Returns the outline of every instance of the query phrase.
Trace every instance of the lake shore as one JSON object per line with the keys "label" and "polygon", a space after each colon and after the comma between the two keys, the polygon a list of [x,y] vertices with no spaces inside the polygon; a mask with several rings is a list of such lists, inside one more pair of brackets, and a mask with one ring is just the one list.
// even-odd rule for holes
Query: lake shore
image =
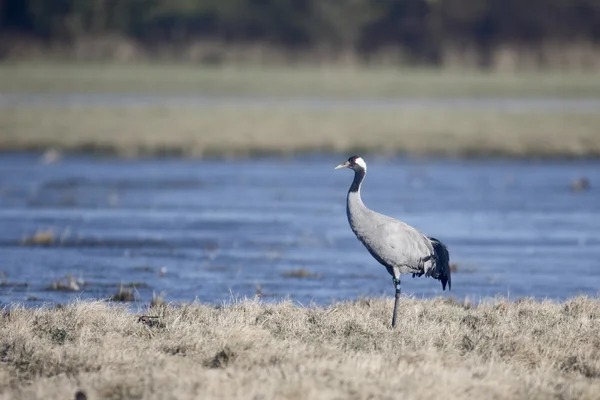
{"label": "lake shore", "polygon": [[74,302],[61,307],[29,309],[19,307],[3,311],[0,340],[3,361],[0,365],[0,398],[59,399],[72,398],[77,390],[85,392],[89,399],[110,398],[114,399],[135,398],[156,399],[173,396],[179,399],[208,398],[286,398],[291,399],[376,398],[401,397],[411,399],[446,397],[451,400],[472,398],[519,399],[595,399],[600,388],[600,335],[600,300],[577,297],[562,303],[554,302],[491,300],[476,307],[439,298],[430,300],[402,299],[397,330],[390,329],[392,299],[364,299],[321,307],[301,307],[288,302],[269,304],[252,299],[214,307],[197,304],[165,305],[133,313],[122,307],[99,301]]}
{"label": "lake shore", "polygon": [[[600,156],[600,113],[595,110],[556,105],[546,109],[524,105],[523,101],[539,99],[596,101],[600,96],[600,79],[593,74],[553,73],[487,74],[480,72],[407,69],[259,68],[214,68],[166,65],[5,64],[0,68],[0,133],[0,151],[43,151],[50,148],[67,152],[115,154],[126,157],[167,155],[189,157],[249,157],[268,154],[287,155],[311,152],[408,154],[459,157],[487,156],[580,158]],[[66,104],[61,100],[38,103],[14,102],[9,95],[48,96],[66,96],[70,94],[85,95]],[[214,104],[185,104],[169,100],[169,96],[206,96],[222,100]],[[134,99],[131,104],[119,104],[120,96],[133,95],[167,96],[157,103]],[[393,103],[380,106],[351,104],[354,98]],[[100,104],[84,99],[86,95],[111,95]],[[518,102],[509,107],[493,104],[501,100]],[[416,104],[393,105],[399,98]],[[455,101],[468,99],[468,104],[456,107]],[[323,99],[330,99],[335,105],[319,104]],[[227,97],[247,100],[228,102]],[[492,102],[481,108],[484,101]]]}
{"label": "lake shore", "polygon": [[396,109],[299,109],[280,107],[237,107],[224,106],[203,108],[177,107],[107,108],[0,108],[0,151],[43,151],[50,149],[67,152],[115,155],[124,157],[157,156],[236,158],[269,155],[284,156],[315,152],[348,154],[352,153],[405,154],[420,156],[479,157],[583,158],[600,156],[600,114],[582,114],[565,112],[519,113],[488,110]]}

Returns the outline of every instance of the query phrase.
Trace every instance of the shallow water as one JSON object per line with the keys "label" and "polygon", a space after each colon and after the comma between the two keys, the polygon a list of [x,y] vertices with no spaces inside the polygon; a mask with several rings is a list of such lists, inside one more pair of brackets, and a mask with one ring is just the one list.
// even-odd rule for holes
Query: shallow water
{"label": "shallow water", "polygon": [[[236,297],[253,296],[259,286],[265,299],[279,300],[286,295],[303,304],[394,294],[391,280],[383,266],[375,262],[350,231],[345,214],[345,197],[352,178],[351,170],[333,171],[333,167],[345,159],[335,156],[227,161],[175,160],[133,160],[69,157],[47,166],[34,154],[0,155],[0,269],[6,276],[0,287],[0,301],[37,305],[43,302],[63,302],[73,298],[105,298],[115,293],[120,284],[138,283],[134,292],[140,302],[149,302],[154,292],[169,301],[194,301],[217,303]],[[563,299],[577,294],[598,295],[600,288],[600,162],[596,161],[423,160],[370,158],[369,172],[363,188],[363,200],[373,209],[401,219],[446,243],[459,270],[453,274],[453,291],[442,292],[440,282],[429,278],[403,278],[403,293],[417,297],[446,296],[476,300],[495,295]],[[52,245],[22,245],[22,239],[47,228],[54,232]],[[69,273],[79,280],[80,291],[55,291],[47,288]],[[584,176],[592,182],[589,190],[573,191],[568,187],[575,178]],[[315,275],[291,278],[288,273],[301,270]]]}
{"label": "shallow water", "polygon": [[200,94],[189,95],[167,94],[158,95],[148,94],[122,94],[58,93],[49,94],[31,93],[0,93],[0,108],[11,107],[104,107],[149,107],[153,106],[190,107],[246,106],[259,107],[282,107],[314,109],[333,109],[337,108],[362,110],[369,109],[413,109],[424,108],[485,110],[519,112],[561,112],[594,113],[600,112],[600,99],[554,98],[478,98],[468,97],[420,98],[332,98],[261,96],[235,96]]}

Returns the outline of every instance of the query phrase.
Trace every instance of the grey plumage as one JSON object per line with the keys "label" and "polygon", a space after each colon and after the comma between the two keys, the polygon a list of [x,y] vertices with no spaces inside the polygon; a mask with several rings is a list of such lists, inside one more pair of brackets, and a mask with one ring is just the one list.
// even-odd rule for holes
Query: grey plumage
{"label": "grey plumage", "polygon": [[444,291],[447,286],[451,290],[451,274],[449,264],[449,253],[445,245],[437,239],[426,236],[415,228],[403,222],[373,211],[366,207],[361,198],[360,191],[361,184],[366,174],[366,164],[363,159],[357,156],[351,156],[348,161],[335,168],[345,167],[354,170],[355,176],[347,196],[347,215],[350,226],[355,235],[377,261],[386,267],[387,271],[392,275],[397,291],[397,297],[399,297],[400,274],[411,274],[415,277],[424,275],[440,280]]}

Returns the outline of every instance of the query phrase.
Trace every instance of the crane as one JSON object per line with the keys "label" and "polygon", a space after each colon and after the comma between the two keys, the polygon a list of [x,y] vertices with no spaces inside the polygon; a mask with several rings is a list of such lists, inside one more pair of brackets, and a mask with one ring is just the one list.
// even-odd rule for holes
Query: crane
{"label": "crane", "polygon": [[401,291],[400,284],[400,274],[412,274],[413,278],[424,275],[441,281],[443,291],[447,286],[451,291],[451,273],[449,265],[449,253],[447,248],[442,242],[435,238],[426,236],[415,228],[401,221],[376,212],[366,207],[361,198],[360,190],[367,171],[367,164],[361,157],[354,155],[345,162],[339,165],[334,169],[347,168],[354,171],[354,178],[347,195],[346,210],[348,221],[352,231],[373,257],[384,266],[392,277],[395,293],[395,300],[392,321],[392,327],[396,327],[397,313]]}

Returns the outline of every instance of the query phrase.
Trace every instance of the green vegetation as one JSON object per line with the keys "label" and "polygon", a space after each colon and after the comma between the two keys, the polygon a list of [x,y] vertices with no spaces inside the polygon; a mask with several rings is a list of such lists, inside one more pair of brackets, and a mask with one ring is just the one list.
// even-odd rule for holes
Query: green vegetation
{"label": "green vegetation", "polygon": [[[470,107],[446,108],[425,103],[405,108],[359,106],[348,103],[308,107],[274,101],[266,105],[251,102],[228,104],[111,106],[110,102],[98,107],[84,101],[68,106],[48,100],[41,105],[5,105],[0,108],[0,150],[57,150],[116,153],[120,155],[247,156],[262,154],[289,154],[312,151],[442,154],[453,156],[500,155],[513,156],[555,156],[576,157],[600,155],[600,114],[567,108],[542,111],[528,109],[516,110]],[[209,94],[214,95],[277,97],[318,99],[373,99],[400,98],[450,102],[455,98],[517,99],[535,97],[558,99],[585,99],[600,96],[600,77],[593,74],[492,74],[408,69],[260,68],[198,68],[190,66],[158,65],[5,64],[0,66],[0,93],[100,93],[118,96],[122,93],[177,95]]]}
{"label": "green vegetation", "polygon": [[55,56],[73,59],[188,59],[212,65],[253,59],[290,62],[307,61],[312,62],[333,61],[368,63],[445,65],[461,64],[487,68],[542,67],[597,68],[600,63],[598,46],[600,19],[600,3],[592,0],[540,0],[524,2],[520,0],[267,0],[97,0],[91,2],[87,0],[5,0],[0,3],[0,57],[11,58]]}
{"label": "green vegetation", "polygon": [[0,399],[71,399],[80,390],[90,399],[193,399],[200,398],[223,399],[329,399],[404,398],[411,399],[444,398],[450,400],[479,398],[593,400],[600,390],[600,300],[577,297],[563,303],[495,300],[476,307],[439,298],[421,301],[402,299],[397,329],[389,328],[392,299],[366,299],[323,307],[298,307],[289,302],[269,304],[249,300],[217,307],[196,304],[179,306],[161,305],[147,310],[144,317],[131,313],[123,306],[99,302],[79,302],[56,308],[4,310],[0,316],[0,348],[3,352],[0,367]]}
{"label": "green vegetation", "polygon": [[574,73],[554,72],[507,74],[476,71],[441,71],[433,69],[422,69],[307,67],[229,67],[217,68],[168,64],[55,64],[45,62],[40,64],[0,64],[0,92],[61,93],[159,93],[257,95],[292,96],[355,97],[363,98],[382,97],[490,97],[494,98],[535,97],[580,98],[600,96],[600,75],[593,73]]}

